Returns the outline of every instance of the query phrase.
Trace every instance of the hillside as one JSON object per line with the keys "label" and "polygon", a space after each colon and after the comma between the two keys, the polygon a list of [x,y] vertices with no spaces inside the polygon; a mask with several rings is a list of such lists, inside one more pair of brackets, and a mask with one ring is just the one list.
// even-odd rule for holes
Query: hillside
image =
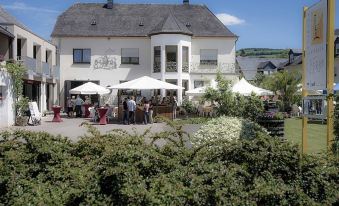
{"label": "hillside", "polygon": [[289,49],[278,49],[260,48],[245,48],[237,51],[236,54],[238,56],[247,56],[254,57],[271,58],[288,58],[288,55]]}

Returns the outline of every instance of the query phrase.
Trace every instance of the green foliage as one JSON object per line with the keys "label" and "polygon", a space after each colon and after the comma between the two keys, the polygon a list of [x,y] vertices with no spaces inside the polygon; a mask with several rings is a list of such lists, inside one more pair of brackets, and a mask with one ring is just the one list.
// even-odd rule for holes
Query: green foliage
{"label": "green foliage", "polygon": [[21,116],[23,115],[23,111],[27,109],[28,105],[28,99],[22,96],[23,89],[23,85],[24,81],[23,79],[26,72],[26,67],[25,69],[22,65],[15,63],[8,63],[6,66],[7,71],[10,75],[12,80],[12,90],[16,100],[14,104],[15,111],[17,116]]}
{"label": "green foliage", "polygon": [[[0,185],[1,189],[0,202],[6,205],[47,205],[51,204],[58,205],[202,205],[222,205],[226,204],[241,205],[297,205],[334,204],[338,199],[338,162],[317,157],[305,156],[302,162],[297,147],[260,135],[256,139],[213,143],[218,146],[211,149],[207,147],[189,148],[184,145],[182,141],[173,141],[172,137],[183,138],[180,128],[175,128],[174,132],[165,132],[153,135],[147,134],[140,136],[116,130],[102,136],[95,128],[90,128],[90,134],[77,143],[72,143],[60,137],[54,137],[45,133],[32,133],[24,131],[17,131],[13,133],[4,133],[0,145],[0,172],[1,176]],[[170,142],[165,146],[160,148],[144,142],[145,135],[154,140],[164,138]]]}
{"label": "green foliage", "polygon": [[196,108],[192,101],[191,101],[188,99],[184,99],[184,100],[181,105],[182,108],[189,114],[191,114],[195,112],[196,110]]}
{"label": "green foliage", "polygon": [[300,102],[300,94],[298,94],[298,90],[300,89],[299,85],[300,85],[302,77],[300,73],[296,72],[281,71],[274,74],[266,77],[263,82],[261,86],[272,91],[276,92],[279,96],[279,101],[280,99],[282,103],[282,107],[281,110],[283,111],[287,111],[294,104],[299,104]]}
{"label": "green foliage", "polygon": [[[178,127],[174,127],[172,131],[155,134],[146,133],[142,135],[130,134],[121,130],[115,130],[105,134],[101,134],[94,128],[90,126],[90,133],[74,144],[63,137],[55,137],[46,133],[34,133],[25,131],[3,132],[0,136],[0,205],[334,205],[338,204],[339,191],[338,172],[339,160],[306,155],[301,158],[298,147],[261,134],[252,140],[244,139],[226,142],[218,141],[211,143],[215,147],[203,146],[198,148],[185,146],[187,137]],[[168,142],[163,148],[155,145],[159,139],[164,139]],[[152,143],[146,143],[145,138],[150,139]]]}
{"label": "green foliage", "polygon": [[335,139],[332,146],[332,149],[335,155],[339,156],[339,95],[336,95],[335,98],[336,104],[334,110],[334,131]]}
{"label": "green foliage", "polygon": [[253,82],[256,86],[260,87],[266,76],[265,74],[261,73],[257,73]]}
{"label": "green foliage", "polygon": [[224,78],[219,72],[216,79],[218,83],[218,88],[216,89],[211,88],[207,88],[205,93],[203,97],[204,100],[216,103],[217,107],[217,114],[220,116],[229,116],[242,117],[254,121],[262,114],[264,110],[264,106],[262,101],[258,97],[253,94],[249,97],[245,97],[238,94],[235,94],[231,91],[230,82],[224,79]]}
{"label": "green foliage", "polygon": [[236,54],[237,56],[241,56],[246,57],[246,56],[250,57],[254,57],[271,58],[288,58],[288,54],[289,50],[287,49],[278,49],[260,48],[245,48],[237,51]]}

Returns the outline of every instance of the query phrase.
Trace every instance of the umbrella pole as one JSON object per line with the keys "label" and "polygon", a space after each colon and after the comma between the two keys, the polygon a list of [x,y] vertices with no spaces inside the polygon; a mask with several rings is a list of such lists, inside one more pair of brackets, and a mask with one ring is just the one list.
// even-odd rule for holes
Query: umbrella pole
{"label": "umbrella pole", "polygon": [[120,90],[118,90],[118,112],[117,117],[118,115],[118,121],[122,121],[119,119],[120,109]]}

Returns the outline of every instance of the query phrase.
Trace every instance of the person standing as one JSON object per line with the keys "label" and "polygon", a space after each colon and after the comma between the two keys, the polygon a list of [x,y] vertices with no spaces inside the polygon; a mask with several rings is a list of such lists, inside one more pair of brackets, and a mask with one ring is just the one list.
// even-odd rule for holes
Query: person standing
{"label": "person standing", "polygon": [[128,122],[129,117],[128,119],[129,112],[127,102],[128,102],[128,98],[125,98],[123,104],[123,124],[127,124]]}
{"label": "person standing", "polygon": [[75,101],[76,117],[82,117],[82,112],[81,108],[84,102],[82,98],[81,99],[80,95],[77,95],[77,97]]}
{"label": "person standing", "polygon": [[149,106],[150,104],[149,109],[149,123],[152,124],[153,124],[153,105],[155,105],[151,102],[149,102]]}
{"label": "person standing", "polygon": [[173,96],[172,107],[172,118],[173,120],[176,119],[176,115],[177,105],[177,101],[175,96]]}
{"label": "person standing", "polygon": [[150,105],[149,101],[145,100],[144,103],[144,124],[148,124],[150,122],[149,119],[150,119],[149,114]]}
{"label": "person standing", "polygon": [[136,105],[136,101],[135,103],[134,98],[133,95],[127,103],[129,113],[128,124],[132,123],[131,122],[131,120],[133,120],[133,124],[136,124],[135,117]]}
{"label": "person standing", "polygon": [[73,107],[74,105],[71,98],[69,97],[67,97],[67,115],[69,118],[73,118]]}

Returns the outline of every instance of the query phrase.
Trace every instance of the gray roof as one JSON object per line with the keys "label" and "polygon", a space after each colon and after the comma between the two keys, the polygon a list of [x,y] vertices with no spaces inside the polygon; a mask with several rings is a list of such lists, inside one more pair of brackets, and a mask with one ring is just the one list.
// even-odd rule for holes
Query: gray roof
{"label": "gray roof", "polygon": [[1,33],[11,38],[15,38],[15,36],[4,27],[2,26],[0,26],[0,33]]}
{"label": "gray roof", "polygon": [[268,65],[272,65],[274,69],[277,68],[276,65],[275,65],[270,61],[266,61],[259,63],[259,65],[257,67],[257,69],[263,69],[267,67]]}
{"label": "gray roof", "polygon": [[237,57],[236,60],[238,65],[246,80],[254,80],[257,73],[257,71],[259,67],[260,66],[269,62],[270,62],[276,66],[284,62],[286,62],[286,59],[280,58],[267,58],[247,57]]}
{"label": "gray roof", "polygon": [[[76,36],[133,36],[147,36],[159,33],[179,33],[196,36],[217,37],[236,37],[206,6],[200,5],[150,4],[114,4],[112,9],[107,9],[104,4],[92,3],[76,3],[59,16],[51,36],[55,37]],[[139,25],[142,21],[142,26]],[[95,21],[94,25],[91,23]]]}
{"label": "gray roof", "polygon": [[0,25],[15,25],[22,28],[23,29],[28,30],[26,31],[30,31],[25,25],[20,22],[14,17],[11,15],[4,9],[0,6]]}
{"label": "gray roof", "polygon": [[339,36],[339,29],[335,29],[335,35],[338,36]]}
{"label": "gray roof", "polygon": [[170,12],[168,16],[161,21],[149,34],[149,35],[153,35],[166,33],[170,34],[173,33],[180,34],[193,35],[193,34],[187,27],[187,26],[182,23]]}

